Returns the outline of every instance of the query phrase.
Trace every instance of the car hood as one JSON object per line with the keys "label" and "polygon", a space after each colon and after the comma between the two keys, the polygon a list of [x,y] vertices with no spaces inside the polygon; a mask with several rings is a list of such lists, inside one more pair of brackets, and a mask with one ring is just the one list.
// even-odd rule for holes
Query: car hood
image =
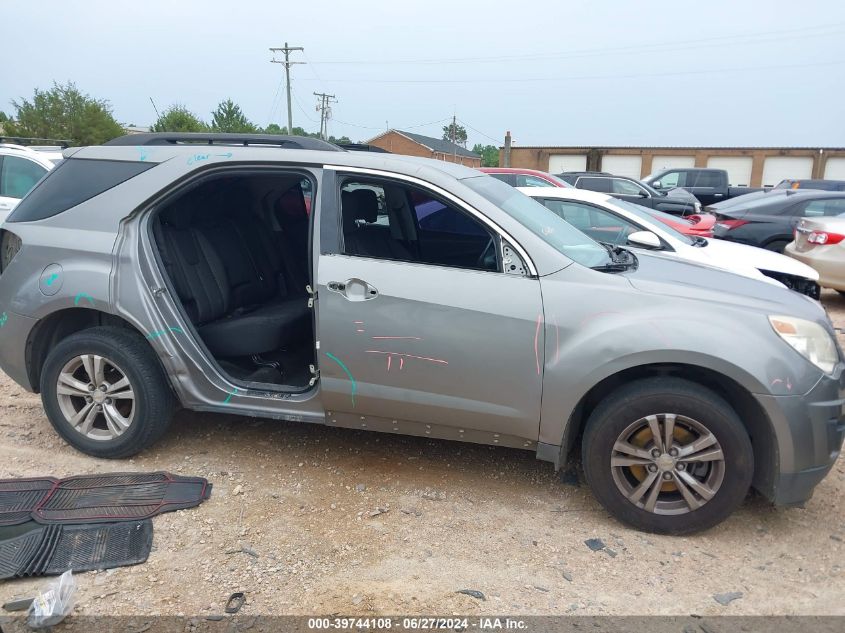
{"label": "car hood", "polygon": [[670,190],[665,193],[667,197],[675,199],[679,201],[688,201],[693,204],[698,200],[693,194],[686,190],[682,188],[678,187]]}
{"label": "car hood", "polygon": [[780,314],[808,319],[821,323],[827,323],[823,308],[816,302],[808,297],[788,289],[780,284],[773,284],[736,274],[720,269],[657,255],[637,253],[638,265],[636,269],[622,273],[633,287],[642,292],[700,300],[712,304],[716,303],[753,309],[768,314]]}
{"label": "car hood", "polygon": [[739,243],[716,239],[708,239],[708,245],[700,248],[700,253],[715,265],[723,266],[727,263],[732,263],[747,267],[753,267],[762,271],[768,271],[801,277],[817,281],[819,277],[818,272],[809,266],[787,256],[768,250]]}

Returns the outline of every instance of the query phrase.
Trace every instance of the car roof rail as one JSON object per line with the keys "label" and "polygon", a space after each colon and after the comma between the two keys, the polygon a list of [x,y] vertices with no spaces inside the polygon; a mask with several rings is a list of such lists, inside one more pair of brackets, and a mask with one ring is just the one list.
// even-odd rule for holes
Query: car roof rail
{"label": "car roof rail", "polygon": [[72,145],[72,141],[61,139],[55,139],[44,137],[20,137],[0,135],[0,143],[5,144],[12,144],[20,146],[45,145],[45,143],[37,143],[35,142],[48,141],[50,145],[54,145],[63,148],[67,148]]}
{"label": "car roof rail", "polygon": [[350,151],[359,151],[381,153],[392,153],[385,149],[374,145],[362,143],[336,143],[341,148]]}
{"label": "car roof rail", "polygon": [[162,133],[145,133],[125,135],[111,140],[103,144],[107,146],[168,146],[191,145],[218,145],[273,146],[289,149],[300,149],[330,151],[344,151],[336,145],[320,139],[300,136],[264,134],[216,133],[195,133],[166,132]]}

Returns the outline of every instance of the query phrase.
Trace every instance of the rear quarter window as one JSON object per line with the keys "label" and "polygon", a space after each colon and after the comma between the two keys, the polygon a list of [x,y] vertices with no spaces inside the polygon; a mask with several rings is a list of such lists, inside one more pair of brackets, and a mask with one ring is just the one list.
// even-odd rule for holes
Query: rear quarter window
{"label": "rear quarter window", "polygon": [[15,208],[5,222],[23,222],[40,220],[54,216],[110,189],[153,167],[154,163],[84,159],[69,159],[63,161],[48,174]]}

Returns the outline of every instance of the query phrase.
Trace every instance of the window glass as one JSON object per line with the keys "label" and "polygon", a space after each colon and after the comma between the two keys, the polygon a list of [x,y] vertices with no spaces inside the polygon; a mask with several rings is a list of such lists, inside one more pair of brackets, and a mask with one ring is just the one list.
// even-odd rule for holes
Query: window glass
{"label": "window glass", "polygon": [[83,159],[68,159],[63,161],[48,174],[15,208],[6,221],[11,222],[34,221],[54,216],[91,198],[155,166],[157,163]]}
{"label": "window glass", "polygon": [[[721,184],[721,178],[719,173],[715,171],[702,171],[698,172],[687,172],[687,181],[689,184],[690,176],[694,175],[695,179],[695,187],[719,187]],[[688,184],[687,186],[693,186]]]}
{"label": "window glass", "polygon": [[590,227],[590,218],[589,207],[579,203],[566,200],[556,199],[543,199],[543,204],[557,215],[581,231],[587,231]]}
{"label": "window glass", "polygon": [[0,175],[0,195],[19,199],[24,197],[35,185],[48,170],[31,160],[14,156],[4,156],[1,164]]}
{"label": "window glass", "polygon": [[517,186],[522,187],[554,187],[554,184],[544,179],[535,176],[518,174],[516,178]]}
{"label": "window glass", "polygon": [[494,178],[501,181],[506,183],[512,186],[516,186],[516,178],[514,174],[508,173],[490,173],[489,175]]}
{"label": "window glass", "polygon": [[537,201],[494,179],[482,176],[461,179],[462,183],[511,216],[544,242],[568,258],[584,266],[591,267],[606,265],[612,262],[606,249]]}
{"label": "window glass", "polygon": [[638,195],[645,192],[643,189],[634,183],[629,181],[616,178],[618,179],[612,179],[612,185],[613,193],[627,195]]}
{"label": "window glass", "polygon": [[596,241],[621,245],[625,245],[629,234],[643,229],[632,222],[604,209],[580,202],[556,199],[544,199],[543,204],[557,215],[561,217]]}
{"label": "window glass", "polygon": [[487,271],[498,271],[498,241],[490,230],[470,215],[422,189],[397,182],[382,181],[347,180],[341,188],[341,210],[344,238],[344,254]]}
{"label": "window glass", "polygon": [[611,179],[607,178],[593,177],[582,177],[577,182],[577,188],[599,192],[606,193],[611,193]]}
{"label": "window glass", "polygon": [[813,200],[805,203],[803,210],[803,215],[807,217],[834,216],[845,213],[845,199],[829,199],[827,200]]}
{"label": "window glass", "polygon": [[659,178],[660,188],[663,189],[669,189],[679,187],[688,186],[684,177],[684,172],[672,171],[664,174]]}

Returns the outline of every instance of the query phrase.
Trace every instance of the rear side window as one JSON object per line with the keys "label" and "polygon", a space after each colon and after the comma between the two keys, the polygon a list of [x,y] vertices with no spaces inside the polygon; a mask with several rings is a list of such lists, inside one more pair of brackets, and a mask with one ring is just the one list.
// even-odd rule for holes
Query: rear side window
{"label": "rear side window", "polygon": [[48,170],[31,160],[14,156],[5,156],[0,161],[0,196],[22,199],[30,191]]}
{"label": "rear side window", "polygon": [[578,179],[577,184],[577,188],[599,192],[606,193],[611,193],[611,179],[607,178],[587,177]]}
{"label": "rear side window", "polygon": [[23,222],[39,220],[54,216],[110,189],[154,166],[153,163],[82,159],[65,160],[50,172],[17,206],[6,220],[8,222]]}

